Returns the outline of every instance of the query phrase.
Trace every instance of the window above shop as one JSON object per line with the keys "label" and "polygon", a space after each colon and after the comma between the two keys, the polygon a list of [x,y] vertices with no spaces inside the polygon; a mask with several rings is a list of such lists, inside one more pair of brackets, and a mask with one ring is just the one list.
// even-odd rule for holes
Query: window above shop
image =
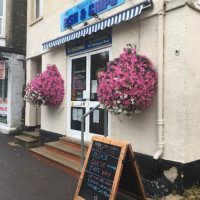
{"label": "window above shop", "polygon": [[0,0],[0,37],[4,35],[4,0]]}
{"label": "window above shop", "polygon": [[31,26],[35,24],[43,19],[43,0],[31,0],[30,8],[31,12],[26,13],[28,14],[28,19],[29,17],[30,21],[29,25]]}
{"label": "window above shop", "polygon": [[35,10],[34,14],[35,18],[36,19],[40,18],[43,14],[43,0],[35,0],[34,4]]}

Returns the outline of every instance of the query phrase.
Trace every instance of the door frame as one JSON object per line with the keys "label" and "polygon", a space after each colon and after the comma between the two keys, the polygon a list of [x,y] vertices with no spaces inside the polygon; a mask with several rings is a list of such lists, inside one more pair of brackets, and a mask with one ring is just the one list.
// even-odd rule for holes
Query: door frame
{"label": "door frame", "polygon": [[[74,55],[69,55],[67,58],[67,136],[76,138],[77,139],[81,139],[81,130],[80,133],[80,137],[77,137],[77,135],[72,136],[71,134],[70,136],[71,126],[71,88],[71,84],[72,76],[71,78],[72,68],[72,64],[71,66],[72,59],[74,59],[86,56],[86,63],[87,61],[86,67],[86,69],[88,64],[91,68],[90,57],[90,55],[104,51],[109,51],[109,60],[113,59],[112,58],[112,50],[111,45],[106,45],[106,46],[99,48],[94,48],[94,49],[73,54]],[[109,111],[108,113],[108,136],[110,139],[111,135],[111,115]],[[85,137],[86,142],[87,141],[91,141],[89,137]],[[91,136],[97,134],[94,134],[90,133]],[[87,73],[89,74],[90,73],[86,71],[86,73]],[[86,119],[90,117],[89,115]],[[87,127],[87,123],[86,121],[86,125]],[[89,77],[90,79],[90,74]],[[86,135],[85,132],[84,134]],[[86,129],[87,131],[87,128]],[[88,133],[87,134],[88,136]]]}

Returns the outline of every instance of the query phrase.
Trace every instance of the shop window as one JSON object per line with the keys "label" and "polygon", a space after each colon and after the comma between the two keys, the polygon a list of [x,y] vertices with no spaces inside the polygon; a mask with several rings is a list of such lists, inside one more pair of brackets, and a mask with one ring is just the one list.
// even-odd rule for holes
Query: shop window
{"label": "shop window", "polygon": [[36,19],[42,16],[43,14],[43,0],[35,0],[35,19]]}
{"label": "shop window", "polygon": [[82,101],[83,99],[83,91],[87,90],[86,89],[86,57],[81,57],[83,58],[74,59],[72,62],[72,80],[71,87],[72,85],[71,96],[71,100],[74,101]]}
{"label": "shop window", "polygon": [[[6,69],[4,73],[2,68],[1,65],[2,67],[2,62],[0,62],[0,122],[7,123],[7,100],[8,102],[7,96],[8,82],[7,75],[7,71]],[[5,75],[2,76],[2,74],[3,74],[5,73]]]}
{"label": "shop window", "polygon": [[4,28],[3,24],[4,20],[4,0],[0,0],[0,36],[2,36],[4,32]]}

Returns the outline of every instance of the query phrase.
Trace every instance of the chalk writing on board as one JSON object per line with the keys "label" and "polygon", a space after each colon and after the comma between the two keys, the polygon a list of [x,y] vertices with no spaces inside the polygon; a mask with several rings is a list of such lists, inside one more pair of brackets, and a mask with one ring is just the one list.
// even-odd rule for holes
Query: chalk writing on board
{"label": "chalk writing on board", "polygon": [[96,141],[94,141],[88,161],[83,179],[81,189],[80,187],[79,196],[80,196],[85,199],[90,200],[98,199],[101,200],[109,200],[116,171],[119,157],[121,151],[121,147],[119,147],[103,143]]}

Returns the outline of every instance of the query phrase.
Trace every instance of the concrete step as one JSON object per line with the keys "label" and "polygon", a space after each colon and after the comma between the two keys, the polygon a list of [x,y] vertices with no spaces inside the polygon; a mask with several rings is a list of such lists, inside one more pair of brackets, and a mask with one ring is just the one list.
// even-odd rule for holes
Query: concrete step
{"label": "concrete step", "polygon": [[[67,144],[62,144],[61,142],[57,141],[53,142],[45,143],[45,149],[46,149],[52,152],[63,156],[74,160],[78,162],[81,162],[81,149],[66,145]],[[86,155],[87,151],[84,151],[84,158]]]}
{"label": "concrete step", "polygon": [[[65,137],[61,137],[60,140],[61,143],[75,148],[81,149],[81,140],[71,137],[67,136]],[[87,151],[89,146],[89,143],[91,142],[85,141],[84,142],[84,150]]]}
{"label": "concrete step", "polygon": [[58,168],[79,178],[80,176],[81,171],[80,168],[81,167],[80,163],[76,161],[69,158],[67,158],[61,155],[59,155],[48,150],[43,147],[40,147],[36,148],[30,149],[30,154],[35,157],[48,163]]}
{"label": "concrete step", "polygon": [[18,144],[27,148],[29,148],[38,147],[40,143],[41,142],[37,139],[32,138],[22,135],[18,135],[20,136],[15,136],[14,139],[15,144]]}
{"label": "concrete step", "polygon": [[40,139],[41,137],[39,133],[40,132],[35,131],[27,132],[29,131],[24,131],[23,130],[22,135],[26,135],[25,136],[37,139]]}

